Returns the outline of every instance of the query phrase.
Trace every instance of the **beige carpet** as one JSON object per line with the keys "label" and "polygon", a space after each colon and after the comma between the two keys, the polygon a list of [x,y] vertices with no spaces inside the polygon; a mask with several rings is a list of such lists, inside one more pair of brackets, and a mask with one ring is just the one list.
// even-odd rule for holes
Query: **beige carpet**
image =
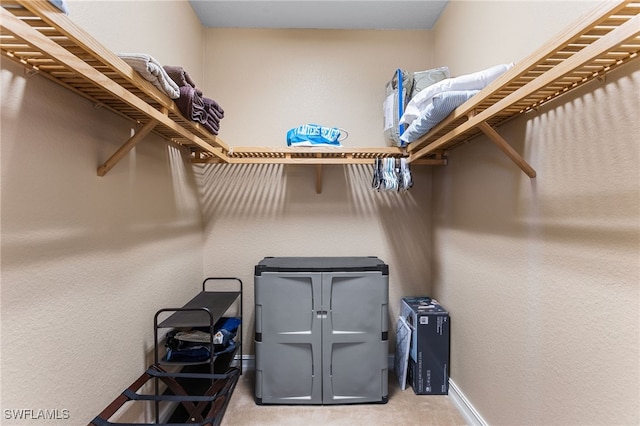
{"label": "beige carpet", "polygon": [[465,421],[448,396],[434,395],[415,395],[410,386],[401,392],[394,372],[389,375],[389,400],[387,404],[375,404],[304,406],[256,405],[254,399],[254,371],[247,371],[241,376],[222,420],[222,426],[250,425],[307,426],[320,425],[324,426],[345,425],[351,426],[364,425],[391,425],[395,426],[430,425],[465,425]]}

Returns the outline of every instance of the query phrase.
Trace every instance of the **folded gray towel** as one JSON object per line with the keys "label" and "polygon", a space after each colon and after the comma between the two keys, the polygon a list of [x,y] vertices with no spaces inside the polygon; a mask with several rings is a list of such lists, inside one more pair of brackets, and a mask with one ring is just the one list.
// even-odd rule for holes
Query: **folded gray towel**
{"label": "folded gray towel", "polygon": [[180,95],[179,88],[176,83],[172,80],[158,61],[148,54],[136,53],[125,53],[117,55],[127,63],[135,70],[140,73],[143,77],[165,93],[172,99],[177,99]]}

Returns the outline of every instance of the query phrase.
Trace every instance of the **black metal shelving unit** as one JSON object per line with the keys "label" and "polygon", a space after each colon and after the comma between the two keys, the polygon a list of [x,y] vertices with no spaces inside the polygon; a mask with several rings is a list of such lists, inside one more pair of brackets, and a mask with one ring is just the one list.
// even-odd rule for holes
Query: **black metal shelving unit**
{"label": "black metal shelving unit", "polygon": [[[243,283],[238,277],[210,277],[203,280],[202,291],[181,308],[164,308],[157,311],[154,317],[155,361],[147,370],[96,417],[89,424],[93,426],[134,425],[166,425],[219,426],[233,391],[242,372],[242,307]],[[160,356],[160,349],[166,336],[159,337],[159,329],[190,329],[192,328],[207,328],[211,337],[209,358],[200,362],[172,362]],[[218,320],[232,311],[240,320],[235,337],[235,346],[233,350],[216,356],[213,342],[214,328]],[[119,423],[110,420],[126,403],[137,402],[153,401],[155,405],[155,423]],[[175,404],[171,415],[167,423],[160,423],[160,402],[167,404]],[[219,288],[233,288],[233,290],[211,291],[206,287],[221,281],[227,281],[227,285]],[[232,366],[238,352],[240,354],[239,367]],[[166,386],[165,391],[160,392],[160,382]],[[234,285],[229,285],[229,281],[235,281]]]}
{"label": "black metal shelving unit", "polygon": [[[177,395],[169,388],[161,392],[159,379],[155,378],[155,408],[156,422],[159,423],[161,401],[182,401],[180,400],[198,401],[190,411],[186,409],[187,404],[179,404],[169,419],[169,423],[192,423],[194,410],[201,414],[208,411],[215,401],[206,399],[212,397],[211,391],[220,387],[228,390],[229,386],[221,387],[219,381],[228,381],[232,372],[237,382],[237,373],[242,374],[242,305],[243,285],[241,279],[234,277],[209,277],[202,282],[202,291],[180,308],[163,308],[157,311],[154,317],[154,363],[164,369],[171,366],[180,368],[176,373],[167,372],[188,395]],[[209,344],[210,357],[203,361],[188,362],[167,360],[166,354],[161,356],[161,349],[166,336],[160,333],[161,329],[174,330],[178,329],[187,330],[195,328],[207,330],[211,337]],[[216,323],[236,305],[237,316],[241,320],[236,333],[234,350],[215,356],[213,339]],[[210,290],[213,283],[236,281],[237,290]],[[238,368],[231,368],[237,354],[239,355]],[[221,412],[223,413],[226,407],[226,401]],[[225,398],[227,402],[231,392]],[[232,393],[235,382],[230,390]],[[216,425],[219,421],[211,423]]]}

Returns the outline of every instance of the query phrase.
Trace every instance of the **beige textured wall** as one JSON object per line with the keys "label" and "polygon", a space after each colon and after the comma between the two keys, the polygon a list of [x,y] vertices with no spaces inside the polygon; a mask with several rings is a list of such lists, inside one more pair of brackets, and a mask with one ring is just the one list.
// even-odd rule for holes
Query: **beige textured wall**
{"label": "beige textured wall", "polygon": [[344,146],[386,146],[386,141],[382,132],[382,103],[385,96],[385,85],[397,68],[413,70],[424,69],[432,64],[431,33],[426,31],[308,30],[269,30],[207,29],[205,61],[206,76],[205,91],[220,102],[226,113],[219,135],[232,146],[286,146],[286,131],[307,122],[344,128],[350,133]]}
{"label": "beige textured wall", "polygon": [[[151,136],[104,178],[95,177],[95,168],[131,134],[131,124],[38,77],[25,78],[21,68],[2,60],[1,230],[2,408],[69,408],[74,424],[85,424],[146,368],[152,356],[151,317],[157,308],[189,299],[203,275],[238,275],[246,282],[245,342],[251,342],[253,265],[265,255],[378,255],[390,264],[392,319],[402,295],[435,293],[453,314],[452,377],[490,424],[638,424],[638,209],[638,90],[640,79],[637,62],[607,76],[607,85],[596,84],[499,129],[539,172],[532,182],[484,139],[454,151],[446,169],[414,168],[415,186],[408,194],[381,194],[370,190],[371,169],[365,166],[325,166],[323,194],[316,194],[314,168],[299,166],[207,166],[190,169],[173,146]],[[220,136],[231,145],[283,145],[286,129],[310,121],[349,129],[348,146],[384,145],[380,112],[385,83],[397,66],[416,69],[448,64],[456,75],[523,57],[593,3],[559,2],[450,2],[434,34],[422,32],[207,30],[204,36],[186,2],[73,2],[72,17],[114,51],[145,51],[165,63],[181,65],[227,110]]]}
{"label": "beige textured wall", "polygon": [[163,65],[178,65],[184,67],[196,83],[200,83],[203,76],[203,30],[199,20],[186,0],[165,0],[159,1],[137,0],[70,0],[69,5],[72,19],[89,30],[94,37],[115,53],[135,53],[140,52],[150,54]]}
{"label": "beige textured wall", "polygon": [[[498,129],[537,171],[538,177],[532,181],[484,138],[452,151],[449,166],[433,171],[433,292],[452,313],[452,378],[490,425],[637,425],[639,421],[639,222],[640,214],[639,171],[640,63],[636,61],[606,76],[606,84],[596,82]],[[435,29],[436,62],[453,65],[458,73],[471,72],[493,64],[520,59],[597,3],[549,2],[450,2]]]}
{"label": "beige textured wall", "polygon": [[[245,326],[246,349],[253,354],[253,266],[265,256],[378,256],[390,265],[390,298],[391,318],[397,317],[401,295],[426,294],[429,290],[429,259],[431,255],[429,221],[430,170],[424,167],[414,167],[415,187],[408,193],[394,194],[378,193],[371,189],[372,166],[324,166],[322,194],[315,194],[315,166],[250,165],[235,167],[210,165],[201,169],[205,227],[204,274],[238,274],[246,284],[245,310],[249,313]],[[343,127],[351,133],[344,146],[383,146],[387,143],[382,135],[382,104],[385,94],[384,86],[398,66],[417,71],[431,67],[431,32],[425,31],[231,30],[207,29],[205,67],[207,73],[205,92],[218,100],[225,110],[220,135],[230,145],[257,145],[286,146],[286,130],[301,124],[312,123]]]}
{"label": "beige textured wall", "polygon": [[[3,59],[1,73],[1,239],[2,421],[3,425],[42,424],[43,420],[11,420],[3,410],[37,409],[68,410],[69,420],[48,423],[87,424],[153,362],[153,315],[158,308],[182,304],[195,294],[202,279],[202,217],[194,174],[179,149],[154,135],[148,137],[102,179],[96,175],[96,168],[131,135],[131,123],[105,110],[95,109],[92,103],[38,76],[26,77],[22,68]],[[148,44],[139,34],[146,32],[161,33],[159,25],[187,27],[198,22],[187,2],[127,2],[127,8],[135,9],[138,19],[123,13],[111,3],[74,3],[70,4],[72,19],[91,32],[107,22],[118,30],[95,35],[110,47],[126,46],[128,51],[153,51],[164,60],[180,62],[186,58],[177,45]],[[170,36],[201,52],[201,32],[180,31]],[[189,54],[190,64],[201,70],[201,56]]]}

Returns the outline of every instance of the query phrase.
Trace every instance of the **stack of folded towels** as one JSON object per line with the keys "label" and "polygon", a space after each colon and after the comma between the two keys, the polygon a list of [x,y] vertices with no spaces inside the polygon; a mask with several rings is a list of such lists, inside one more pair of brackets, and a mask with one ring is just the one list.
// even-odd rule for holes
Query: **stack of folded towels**
{"label": "stack of folded towels", "polygon": [[217,102],[210,98],[203,96],[203,92],[199,89],[186,71],[181,66],[163,66],[164,70],[169,76],[178,86],[180,95],[175,102],[184,116],[203,125],[207,130],[216,135],[219,133],[220,121],[224,116],[224,111]]}
{"label": "stack of folded towels", "polygon": [[173,99],[181,112],[188,119],[201,124],[210,132],[216,136],[219,132],[221,120],[224,116],[224,111],[217,102],[212,99],[205,97],[187,72],[181,66],[163,66],[150,55],[137,53],[117,55],[156,87]]}

